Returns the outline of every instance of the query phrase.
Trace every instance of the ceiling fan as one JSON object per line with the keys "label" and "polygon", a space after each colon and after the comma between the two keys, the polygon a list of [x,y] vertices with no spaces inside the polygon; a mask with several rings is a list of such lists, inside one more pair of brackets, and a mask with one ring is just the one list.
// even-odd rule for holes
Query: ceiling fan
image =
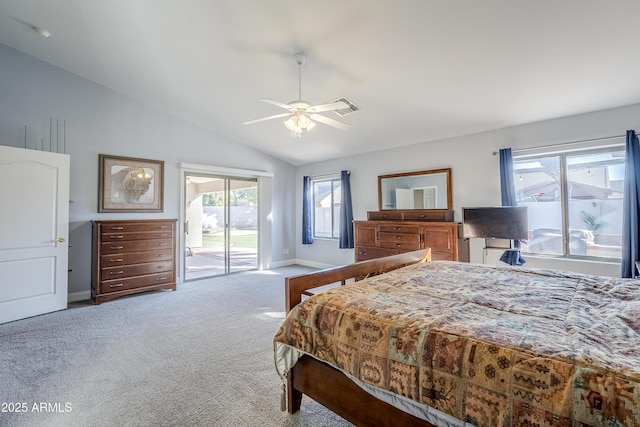
{"label": "ceiling fan", "polygon": [[262,99],[261,101],[280,107],[287,110],[287,112],[258,119],[242,122],[246,125],[268,120],[279,118],[290,117],[283,122],[287,128],[291,131],[291,136],[296,137],[301,137],[303,132],[311,130],[315,126],[317,122],[343,130],[348,130],[350,125],[340,121],[323,116],[317,113],[329,111],[334,111],[349,108],[349,105],[341,100],[331,102],[326,104],[314,105],[302,100],[301,93],[301,70],[306,61],[306,56],[302,52],[295,54],[296,63],[298,64],[299,78],[299,87],[298,100],[292,101],[287,104],[277,101],[269,99]]}

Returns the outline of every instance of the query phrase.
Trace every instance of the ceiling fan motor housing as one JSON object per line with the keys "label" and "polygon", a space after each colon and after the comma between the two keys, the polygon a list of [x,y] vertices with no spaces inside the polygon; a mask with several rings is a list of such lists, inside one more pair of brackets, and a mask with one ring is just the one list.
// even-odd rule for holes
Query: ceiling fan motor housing
{"label": "ceiling fan motor housing", "polygon": [[295,57],[296,59],[296,63],[300,66],[304,65],[306,62],[306,56],[304,53],[300,52],[298,53],[297,53]]}

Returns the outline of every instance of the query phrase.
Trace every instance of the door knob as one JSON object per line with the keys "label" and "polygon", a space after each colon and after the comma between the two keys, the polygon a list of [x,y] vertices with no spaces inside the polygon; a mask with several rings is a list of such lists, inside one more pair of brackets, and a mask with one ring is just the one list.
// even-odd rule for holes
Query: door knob
{"label": "door knob", "polygon": [[66,239],[63,237],[57,237],[59,238],[55,239],[55,243],[56,242],[60,243],[65,242]]}

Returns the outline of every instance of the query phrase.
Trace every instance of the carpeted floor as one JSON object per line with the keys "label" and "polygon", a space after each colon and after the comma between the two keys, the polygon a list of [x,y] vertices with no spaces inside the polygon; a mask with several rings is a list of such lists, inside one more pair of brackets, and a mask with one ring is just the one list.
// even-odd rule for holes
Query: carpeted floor
{"label": "carpeted floor", "polygon": [[300,414],[291,415],[280,411],[280,380],[274,368],[272,339],[282,320],[284,308],[284,277],[311,270],[305,267],[291,266],[262,272],[252,271],[181,284],[176,292],[154,292],[122,298],[96,306],[89,302],[72,304],[67,310],[0,325],[0,426],[48,427],[53,426],[285,426],[342,427],[350,424],[305,396]]}

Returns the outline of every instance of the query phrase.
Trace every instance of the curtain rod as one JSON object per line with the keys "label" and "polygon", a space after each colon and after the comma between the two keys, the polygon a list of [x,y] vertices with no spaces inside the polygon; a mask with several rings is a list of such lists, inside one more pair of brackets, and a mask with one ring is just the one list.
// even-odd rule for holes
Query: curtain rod
{"label": "curtain rod", "polygon": [[[313,179],[317,179],[328,178],[338,177],[341,175],[341,171],[338,171],[340,172],[321,174],[317,175],[313,175],[309,176]],[[348,169],[347,172],[350,176],[351,172],[350,169],[349,171]]]}
{"label": "curtain rod", "polygon": [[[571,142],[559,144],[553,144],[535,147],[513,150],[517,153],[537,150],[549,148],[556,148],[563,147],[568,145],[572,145],[588,143],[595,142],[605,141],[622,138],[626,137],[626,133],[625,135],[619,135],[601,138],[597,138],[593,139],[578,141]],[[495,155],[499,154],[499,151],[493,151],[491,155]]]}

